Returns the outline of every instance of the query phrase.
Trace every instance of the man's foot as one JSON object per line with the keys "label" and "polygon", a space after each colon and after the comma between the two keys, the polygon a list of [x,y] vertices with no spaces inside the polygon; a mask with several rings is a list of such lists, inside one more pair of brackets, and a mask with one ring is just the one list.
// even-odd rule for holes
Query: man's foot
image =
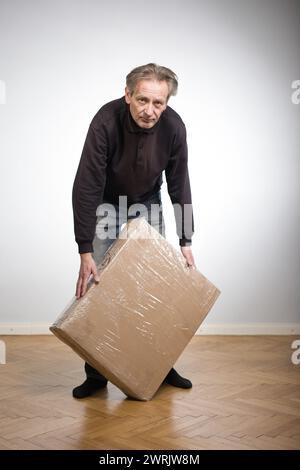
{"label": "man's foot", "polygon": [[174,368],[172,368],[164,380],[164,383],[166,383],[173,386],[187,389],[192,387],[192,382],[188,379],[182,377],[178,374]]}
{"label": "man's foot", "polygon": [[98,391],[98,390],[107,386],[107,380],[105,381],[101,381],[94,379],[91,378],[87,378],[82,384],[78,386],[73,389],[73,397],[78,399],[85,398],[92,395]]}

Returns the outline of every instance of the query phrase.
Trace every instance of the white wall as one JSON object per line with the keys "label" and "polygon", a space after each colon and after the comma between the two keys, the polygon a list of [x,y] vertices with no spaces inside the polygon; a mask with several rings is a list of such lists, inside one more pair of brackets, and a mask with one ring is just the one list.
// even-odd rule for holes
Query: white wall
{"label": "white wall", "polygon": [[[169,102],[181,115],[187,126],[190,157],[190,169],[195,216],[194,251],[198,268],[221,289],[222,295],[206,320],[206,324],[295,323],[300,321],[299,194],[300,105],[291,103],[292,81],[300,78],[299,2],[288,0],[239,1],[215,0],[211,1],[173,0],[142,2],[138,1],[64,0],[38,1],[0,0],[0,79],[6,91],[6,102],[0,105],[1,270],[0,274],[1,292],[0,323],[51,323],[73,296],[79,265],[79,258],[74,240],[71,200],[71,189],[89,122],[102,104],[123,94],[125,75],[135,66],[154,61],[174,69],[180,80],[179,94]],[[177,245],[172,209],[164,190],[169,239]]]}

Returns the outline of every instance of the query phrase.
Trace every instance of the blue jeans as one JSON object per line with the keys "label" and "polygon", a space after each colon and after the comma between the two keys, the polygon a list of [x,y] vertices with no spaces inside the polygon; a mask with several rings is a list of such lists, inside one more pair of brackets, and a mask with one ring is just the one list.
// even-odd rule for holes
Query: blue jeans
{"label": "blue jeans", "polygon": [[[101,206],[101,210],[97,210],[98,217],[96,223],[96,230],[93,242],[93,247],[94,251],[92,254],[97,266],[102,260],[105,253],[115,240],[115,237],[118,236],[123,224],[134,218],[141,217],[145,217],[148,223],[165,238],[165,226],[162,208],[161,197],[160,190],[150,198],[142,203],[130,206],[129,212],[125,207],[104,202]],[[85,363],[85,370],[87,377],[103,381],[107,379],[95,369],[87,363]],[[108,236],[104,238],[105,232]]]}
{"label": "blue jeans", "polygon": [[112,204],[104,201],[97,210],[96,232],[93,242],[94,253],[92,255],[97,265],[101,262],[107,250],[115,240],[121,230],[123,224],[132,219],[138,217],[144,217],[150,225],[158,231],[161,235],[165,237],[165,226],[162,209],[160,190],[150,198],[142,203],[131,205],[128,211],[127,207]]}

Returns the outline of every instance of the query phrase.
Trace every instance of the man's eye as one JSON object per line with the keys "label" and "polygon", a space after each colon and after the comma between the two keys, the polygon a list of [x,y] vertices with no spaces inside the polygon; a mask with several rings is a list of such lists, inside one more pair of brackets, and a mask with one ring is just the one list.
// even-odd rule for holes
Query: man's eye
{"label": "man's eye", "polygon": [[140,103],[144,103],[146,101],[144,99],[140,99],[138,100]]}

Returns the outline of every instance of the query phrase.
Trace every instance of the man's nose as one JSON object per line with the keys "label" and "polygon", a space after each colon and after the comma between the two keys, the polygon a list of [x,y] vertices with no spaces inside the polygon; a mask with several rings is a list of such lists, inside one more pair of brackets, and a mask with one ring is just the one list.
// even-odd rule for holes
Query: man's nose
{"label": "man's nose", "polygon": [[147,104],[144,110],[145,113],[149,116],[151,116],[153,112],[153,105],[149,103],[150,104]]}

